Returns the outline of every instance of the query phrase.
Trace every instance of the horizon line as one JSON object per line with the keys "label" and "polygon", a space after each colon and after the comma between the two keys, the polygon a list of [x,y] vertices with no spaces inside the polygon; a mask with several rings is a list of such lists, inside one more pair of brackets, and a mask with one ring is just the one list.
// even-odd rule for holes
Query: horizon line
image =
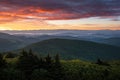
{"label": "horizon line", "polygon": [[39,30],[34,29],[32,30],[0,30],[1,31],[51,31],[64,30],[68,30],[69,32],[69,30],[82,31],[95,31],[106,30],[115,31],[119,31],[119,28],[118,30],[116,29],[95,29],[91,30],[93,29],[88,30],[82,29],[84,30],[78,29],[37,29]]}

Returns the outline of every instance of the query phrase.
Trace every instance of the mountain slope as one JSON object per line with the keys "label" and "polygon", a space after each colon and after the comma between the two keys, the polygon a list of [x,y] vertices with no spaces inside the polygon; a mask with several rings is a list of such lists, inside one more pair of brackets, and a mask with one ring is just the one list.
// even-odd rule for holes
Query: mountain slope
{"label": "mountain slope", "polygon": [[21,47],[25,45],[20,41],[14,40],[4,39],[0,38],[0,52],[4,52],[13,50],[21,48]]}
{"label": "mountain slope", "polygon": [[110,38],[102,40],[100,41],[103,43],[109,44],[112,45],[119,46],[120,48],[120,38],[116,38],[118,37],[114,38]]}
{"label": "mountain slope", "polygon": [[45,55],[49,53],[53,55],[59,53],[62,57],[62,58],[66,59],[81,58],[79,59],[90,60],[96,60],[97,58],[101,58],[106,60],[119,59],[120,57],[120,47],[117,47],[104,44],[96,43],[88,41],[76,40],[63,39],[59,39],[55,38],[57,39],[52,39],[46,40],[36,43],[30,45],[22,49],[28,50],[31,49],[36,53],[38,53],[42,55]]}
{"label": "mountain slope", "polygon": [[32,43],[38,42],[44,40],[55,38],[65,38],[76,39],[78,39],[73,37],[67,36],[56,36],[48,35],[34,36],[20,36],[12,35],[5,33],[0,33],[0,52],[4,52],[17,49],[24,47]]}
{"label": "mountain slope", "polygon": [[16,36],[7,34],[5,33],[0,33],[0,52],[3,52],[13,50],[20,48],[22,48],[24,46],[24,42],[21,40],[22,38],[21,39]]}

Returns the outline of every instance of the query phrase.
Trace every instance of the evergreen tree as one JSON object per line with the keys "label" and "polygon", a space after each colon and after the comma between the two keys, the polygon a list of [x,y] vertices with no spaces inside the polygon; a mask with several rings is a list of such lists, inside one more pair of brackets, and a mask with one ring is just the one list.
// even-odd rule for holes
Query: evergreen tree
{"label": "evergreen tree", "polygon": [[17,64],[17,68],[24,72],[26,76],[26,78],[28,78],[29,80],[29,78],[32,73],[32,71],[38,67],[38,62],[39,58],[38,60],[37,56],[36,56],[30,51],[28,54],[27,52],[23,50],[18,60]]}
{"label": "evergreen tree", "polygon": [[52,59],[49,54],[45,57],[45,65],[47,70],[50,70],[52,66]]}
{"label": "evergreen tree", "polygon": [[56,54],[55,59],[54,70],[55,70],[54,74],[55,72],[54,80],[57,80],[55,79],[60,80],[64,80],[64,71],[62,67],[62,65],[60,61],[60,57],[59,54]]}
{"label": "evergreen tree", "polygon": [[40,57],[38,65],[39,65],[39,69],[42,69],[40,68],[45,69],[47,68],[45,68],[46,66],[45,67],[46,64],[44,59]]}
{"label": "evergreen tree", "polygon": [[28,54],[24,49],[20,52],[20,57],[25,56],[23,57],[28,56]]}
{"label": "evergreen tree", "polygon": [[105,62],[100,59],[98,59],[96,63],[97,64],[99,65],[110,66],[107,62]]}
{"label": "evergreen tree", "polygon": [[4,55],[0,54],[0,69],[5,67],[6,66],[6,62],[3,58],[3,56]]}
{"label": "evergreen tree", "polygon": [[60,58],[59,54],[56,54],[55,59],[55,65],[57,66],[61,66],[60,62]]}
{"label": "evergreen tree", "polygon": [[4,80],[4,76],[5,78],[4,73],[4,68],[6,68],[6,62],[3,58],[3,56],[4,55],[0,54],[0,80]]}
{"label": "evergreen tree", "polygon": [[32,55],[33,53],[32,49],[29,49],[29,55]]}
{"label": "evergreen tree", "polygon": [[96,65],[97,64],[102,65],[103,63],[104,62],[100,60],[102,59],[97,59]]}
{"label": "evergreen tree", "polygon": [[50,74],[50,78],[52,78],[54,80],[64,80],[64,76],[63,78],[64,74],[64,71],[60,62],[60,59],[59,54],[56,54],[55,58],[54,61],[55,59],[53,66],[52,64],[51,71],[48,73]]}

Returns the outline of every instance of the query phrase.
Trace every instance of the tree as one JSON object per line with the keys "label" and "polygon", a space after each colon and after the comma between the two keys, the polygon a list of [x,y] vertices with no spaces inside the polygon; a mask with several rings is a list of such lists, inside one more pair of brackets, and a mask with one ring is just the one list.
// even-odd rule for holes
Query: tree
{"label": "tree", "polygon": [[64,74],[64,71],[60,62],[60,59],[59,54],[56,54],[55,58],[54,59],[54,63],[51,68],[49,72],[49,77],[53,79],[54,80],[64,80],[64,76],[63,78]]}
{"label": "tree", "polygon": [[28,54],[24,49],[20,52],[20,57],[25,56],[29,55]]}
{"label": "tree", "polygon": [[3,56],[4,55],[0,54],[0,68],[4,68],[6,66],[6,62],[3,58]]}
{"label": "tree", "polygon": [[3,69],[6,68],[6,62],[3,58],[3,56],[4,55],[0,54],[0,80],[3,80],[4,74],[4,73]]}
{"label": "tree", "polygon": [[61,66],[60,62],[60,58],[59,54],[56,54],[55,59],[55,65],[57,66]]}
{"label": "tree", "polygon": [[49,54],[45,57],[45,65],[47,70],[51,70],[50,69],[52,66],[52,59]]}
{"label": "tree", "polygon": [[54,69],[54,80],[57,80],[55,79],[59,80],[63,80],[64,78],[64,71],[62,65],[60,61],[60,57],[59,54],[56,54],[55,58]]}
{"label": "tree", "polygon": [[104,62],[100,60],[102,59],[97,59],[96,65],[97,64],[102,65],[103,63]]}
{"label": "tree", "polygon": [[32,49],[29,49],[29,53],[27,54],[32,55],[33,55],[33,53]]}
{"label": "tree", "polygon": [[46,69],[46,64],[45,60],[41,57],[40,56],[39,61],[38,66],[39,64],[38,68],[40,69],[43,68],[41,69]]}
{"label": "tree", "polygon": [[110,66],[107,62],[105,62],[100,59],[98,59],[96,63],[97,64],[99,65]]}
{"label": "tree", "polygon": [[28,54],[27,52],[23,50],[20,56],[19,57],[17,64],[17,68],[25,73],[27,79],[30,79],[30,75],[32,74],[33,70],[37,68],[38,67],[38,63],[39,61],[38,57],[33,54],[31,50],[30,50]]}

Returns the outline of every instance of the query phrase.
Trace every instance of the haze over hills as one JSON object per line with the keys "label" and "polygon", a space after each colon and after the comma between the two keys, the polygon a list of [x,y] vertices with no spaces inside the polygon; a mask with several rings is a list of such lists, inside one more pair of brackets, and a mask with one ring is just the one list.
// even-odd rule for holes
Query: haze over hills
{"label": "haze over hills", "polygon": [[81,37],[90,37],[91,35],[95,37],[105,38],[116,37],[120,37],[119,33],[120,35],[120,30],[27,30],[29,31],[24,30],[22,31],[0,31],[2,32],[14,35],[24,36],[28,36],[26,37],[30,36],[35,37],[33,36],[47,35],[53,35],[62,36],[66,36]]}
{"label": "haze over hills", "polygon": [[31,49],[34,51],[32,52],[39,53],[40,55],[44,55],[48,54],[48,53],[53,55],[59,53],[63,59],[75,59],[77,58],[85,60],[95,60],[99,58],[107,60],[118,59],[120,58],[120,47],[117,47],[104,44],[96,43],[88,41],[78,40],[61,39],[60,39],[56,38],[57,39],[53,39],[45,40],[40,42],[34,43],[30,45],[29,45],[26,47],[19,50],[17,50],[17,52],[22,50],[23,49],[27,50]]}
{"label": "haze over hills", "polygon": [[4,52],[17,49],[24,47],[32,43],[38,42],[44,40],[55,38],[59,38],[72,39],[78,39],[70,36],[58,36],[46,35],[42,35],[33,37],[27,36],[22,36],[12,35],[5,33],[0,33],[0,52]]}
{"label": "haze over hills", "polygon": [[118,37],[112,37],[114,38],[109,38],[101,40],[100,42],[103,43],[112,45],[117,46],[119,46],[120,48],[120,38]]}
{"label": "haze over hills", "polygon": [[13,35],[11,35],[4,33],[0,33],[0,52],[3,52],[12,50],[17,49],[23,47],[24,43],[23,41],[22,41],[17,37]]}
{"label": "haze over hills", "polygon": [[[0,52],[3,52],[7,50],[8,51],[18,49],[24,47],[33,43],[34,43],[45,40],[50,39],[56,38],[69,39],[80,40],[91,41],[99,43],[103,43],[112,45],[116,46],[120,46],[119,42],[120,43],[119,37],[120,39],[120,31],[118,30],[119,31],[105,30],[34,30],[30,31],[0,31],[3,33],[0,33],[0,43],[3,43],[2,40],[3,42],[3,38],[6,42],[4,42],[4,47],[5,46],[7,46],[3,48],[1,44],[0,47]],[[117,39],[114,39],[115,38]]]}
{"label": "haze over hills", "polygon": [[[0,51],[2,52],[11,50],[16,49],[21,45],[19,43],[21,42],[17,41],[16,41],[5,39],[0,38]],[[19,46],[18,47],[18,45],[19,45]]]}

